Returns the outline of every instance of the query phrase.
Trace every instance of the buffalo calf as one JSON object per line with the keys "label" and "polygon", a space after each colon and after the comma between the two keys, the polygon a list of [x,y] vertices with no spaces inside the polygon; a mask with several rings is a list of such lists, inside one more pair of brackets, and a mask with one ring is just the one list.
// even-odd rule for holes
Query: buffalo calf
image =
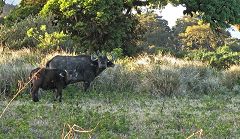
{"label": "buffalo calf", "polygon": [[32,79],[31,84],[31,92],[32,100],[35,102],[39,101],[38,95],[38,91],[40,87],[41,88],[44,90],[54,90],[55,92],[55,100],[59,99],[59,102],[61,102],[62,96],[62,89],[63,89],[73,80],[75,76],[75,72],[70,73],[68,70],[68,72],[64,70],[59,69],[55,69],[39,68],[39,67],[37,68],[32,70],[30,74],[30,78]]}

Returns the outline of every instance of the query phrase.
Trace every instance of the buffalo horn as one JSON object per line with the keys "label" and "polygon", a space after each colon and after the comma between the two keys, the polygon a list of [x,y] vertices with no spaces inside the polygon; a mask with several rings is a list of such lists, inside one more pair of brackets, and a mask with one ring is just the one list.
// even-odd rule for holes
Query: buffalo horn
{"label": "buffalo horn", "polygon": [[58,74],[62,77],[64,77],[63,73]]}
{"label": "buffalo horn", "polygon": [[97,60],[97,56],[96,58],[92,53],[91,58],[92,62],[93,61]]}

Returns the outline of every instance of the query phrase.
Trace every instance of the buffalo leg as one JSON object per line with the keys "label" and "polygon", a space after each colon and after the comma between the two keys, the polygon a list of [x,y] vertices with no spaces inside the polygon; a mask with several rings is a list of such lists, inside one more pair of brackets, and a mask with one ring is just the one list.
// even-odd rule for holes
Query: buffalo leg
{"label": "buffalo leg", "polygon": [[54,101],[56,101],[57,100],[59,96],[57,91],[54,89],[53,91],[55,95],[54,97]]}
{"label": "buffalo leg", "polygon": [[59,98],[59,102],[61,102],[62,96],[62,88],[60,87],[61,88],[57,88],[56,99],[58,97]]}
{"label": "buffalo leg", "polygon": [[88,87],[89,89],[90,83],[90,82],[84,82],[84,91],[87,91]]}
{"label": "buffalo leg", "polygon": [[38,94],[39,87],[32,87],[31,90],[32,99],[34,102],[38,102],[39,101]]}

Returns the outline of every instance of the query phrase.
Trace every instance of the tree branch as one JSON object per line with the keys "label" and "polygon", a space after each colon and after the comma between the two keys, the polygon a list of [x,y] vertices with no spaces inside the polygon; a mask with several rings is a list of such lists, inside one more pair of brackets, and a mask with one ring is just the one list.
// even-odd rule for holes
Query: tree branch
{"label": "tree branch", "polygon": [[126,14],[129,14],[130,13],[132,8],[134,7],[141,6],[145,6],[149,5],[149,2],[147,1],[135,0],[131,3],[127,2],[123,4],[125,5],[123,5],[126,10],[127,8]]}

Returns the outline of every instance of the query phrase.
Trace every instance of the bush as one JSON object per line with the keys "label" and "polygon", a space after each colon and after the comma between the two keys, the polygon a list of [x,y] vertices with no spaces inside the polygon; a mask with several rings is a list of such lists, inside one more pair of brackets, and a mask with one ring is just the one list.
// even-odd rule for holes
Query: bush
{"label": "bush", "polygon": [[[109,68],[103,72],[100,76],[98,76],[94,82],[93,81],[92,88],[93,90],[112,91],[126,92],[130,91],[130,92],[135,90],[137,85],[140,81],[141,73],[135,71],[130,70],[129,68],[133,67],[133,63],[128,59],[124,59],[122,60],[118,60],[117,63],[114,68]],[[127,63],[130,65],[123,65]]]}
{"label": "bush", "polygon": [[73,41],[70,37],[70,36],[64,33],[63,32],[62,30],[61,32],[55,31],[53,32],[49,31],[50,33],[47,32],[47,28],[46,25],[42,25],[38,28],[30,28],[27,32],[27,34],[29,38],[33,38],[37,41],[37,45],[36,46],[39,50],[44,51],[49,51],[62,50],[66,50],[73,51],[74,49]]}
{"label": "bush", "polygon": [[147,72],[144,76],[141,82],[138,87],[139,91],[144,91],[150,93],[154,95],[165,95],[169,96],[173,94],[176,94],[179,90],[178,91],[180,84],[180,76],[178,71],[173,69],[174,70],[169,69],[165,69],[158,67],[153,67],[153,69]]}
{"label": "bush", "polygon": [[18,8],[12,10],[5,18],[4,20],[4,24],[9,27],[21,21],[31,15],[36,15],[40,10],[42,8],[37,5],[30,5],[26,6],[22,7],[23,6],[17,7]]}
{"label": "bush", "polygon": [[218,48],[214,51],[210,51],[210,52],[205,50],[201,50],[189,51],[189,52],[186,56],[187,59],[196,60],[200,60],[207,63],[213,67],[219,69],[226,69],[233,65],[239,64],[240,53],[239,52],[235,52],[230,49],[229,46],[223,46]]}
{"label": "bush", "polygon": [[232,89],[237,86],[240,86],[240,67],[238,66],[232,66],[227,70],[223,71],[222,82],[223,85],[230,89]]}
{"label": "bush", "polygon": [[50,17],[44,19],[38,16],[36,17],[34,17],[31,16],[27,18],[18,23],[14,23],[14,25],[10,27],[5,26],[1,26],[0,31],[0,43],[1,43],[6,47],[13,49],[29,48],[32,47],[32,48],[36,47],[37,43],[38,43],[35,39],[27,37],[27,30],[34,27],[41,27],[39,26],[44,25],[48,26],[48,30],[56,30],[56,28],[52,26],[52,24],[51,22],[53,17],[52,16],[48,16]]}
{"label": "bush", "polygon": [[121,48],[124,50],[124,54],[128,52],[128,48],[132,46],[130,42],[132,39],[134,27],[136,22],[134,16],[130,15],[125,15],[123,11],[124,7],[123,1],[113,0],[110,2],[107,0],[96,1],[82,0],[71,1],[65,0],[57,1],[59,0],[47,0],[49,1],[45,4],[40,13],[43,16],[48,16],[49,13],[53,13],[57,19],[57,23],[63,31],[68,33],[78,41],[80,49],[82,49],[85,51],[93,52],[98,50],[110,52],[115,48]]}
{"label": "bush", "polygon": [[184,94],[188,93],[193,94],[207,94],[216,92],[222,89],[220,80],[219,75],[214,69],[207,67],[203,65],[185,65],[187,66],[183,66],[179,69],[180,79],[180,83],[179,90],[181,90],[180,93]]}

